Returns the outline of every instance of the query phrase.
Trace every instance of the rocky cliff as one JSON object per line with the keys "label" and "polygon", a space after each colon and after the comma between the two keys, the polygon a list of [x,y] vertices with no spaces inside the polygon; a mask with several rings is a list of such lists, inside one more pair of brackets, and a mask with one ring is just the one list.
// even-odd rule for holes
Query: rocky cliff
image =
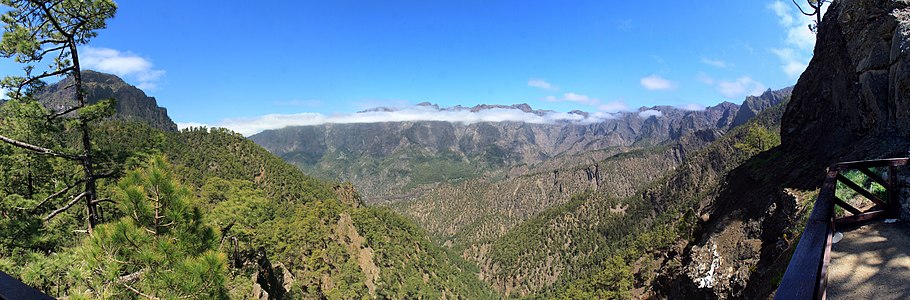
{"label": "rocky cliff", "polygon": [[[158,106],[155,98],[147,96],[143,91],[125,82],[117,76],[93,71],[84,70],[82,76],[89,103],[95,103],[103,99],[112,98],[116,100],[116,109],[115,118],[126,120],[146,122],[153,127],[168,131],[177,131],[177,126],[169,117],[165,108]],[[72,83],[72,78],[67,78],[57,83],[47,86],[37,97],[42,104],[49,109],[56,111],[61,111],[73,106],[75,102],[73,89],[64,88]]]}
{"label": "rocky cliff", "polygon": [[783,119],[782,142],[785,147],[796,150],[801,150],[816,145],[844,146],[872,136],[905,138],[910,126],[910,19],[909,0],[850,0],[833,2],[819,28],[814,57],[794,89],[793,98]]}
{"label": "rocky cliff", "polygon": [[773,294],[789,260],[790,251],[798,240],[803,216],[807,213],[827,166],[839,161],[869,159],[907,155],[910,124],[910,23],[910,0],[844,0],[833,2],[819,27],[814,57],[794,88],[791,99],[782,118],[780,146],[755,156],[724,172],[717,172],[717,188],[701,199],[697,211],[702,217],[697,230],[684,247],[670,253],[671,259],[654,287],[664,296],[688,298],[766,298]]}

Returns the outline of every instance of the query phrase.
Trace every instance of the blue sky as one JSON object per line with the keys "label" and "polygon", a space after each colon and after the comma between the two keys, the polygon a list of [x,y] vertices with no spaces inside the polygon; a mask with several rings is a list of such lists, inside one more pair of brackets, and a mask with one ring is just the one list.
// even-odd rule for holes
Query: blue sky
{"label": "blue sky", "polygon": [[[696,108],[728,101],[739,103],[746,95],[770,88],[780,88],[794,84],[811,56],[814,38],[805,26],[810,22],[787,1],[443,1],[130,1],[120,1],[117,15],[81,53],[91,69],[116,73],[158,99],[176,122],[221,125],[249,134],[234,123],[265,122],[261,115],[315,113],[324,116],[349,113],[377,106],[405,106],[427,101],[443,106],[528,103],[536,109],[600,111],[635,110],[640,106],[667,105]],[[0,66],[3,74],[21,74],[20,68],[5,60]]]}

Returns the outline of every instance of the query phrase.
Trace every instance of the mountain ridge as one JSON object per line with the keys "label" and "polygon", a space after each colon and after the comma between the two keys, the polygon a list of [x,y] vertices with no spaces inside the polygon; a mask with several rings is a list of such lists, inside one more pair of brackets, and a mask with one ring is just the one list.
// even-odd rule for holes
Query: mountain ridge
{"label": "mountain ridge", "polygon": [[[92,104],[104,99],[116,99],[114,118],[132,121],[138,121],[146,123],[153,127],[168,131],[177,131],[177,125],[168,116],[166,108],[158,106],[157,101],[154,97],[147,96],[145,92],[138,88],[127,83],[118,76],[85,69],[82,73],[83,85],[88,103]],[[58,82],[47,86],[35,96],[41,104],[53,111],[62,111],[75,105],[74,91],[67,87],[71,85],[72,78],[68,77]]]}
{"label": "mountain ridge", "polygon": [[[249,138],[271,152],[314,175],[341,181],[351,181],[356,185],[368,203],[393,201],[416,187],[437,181],[459,180],[480,176],[499,178],[520,175],[524,169],[546,164],[551,158],[577,155],[583,153],[620,147],[628,150],[662,144],[700,130],[716,130],[725,131],[732,128],[740,109],[739,105],[726,101],[699,111],[686,110],[670,106],[642,107],[635,111],[616,113],[597,122],[586,123],[569,121],[548,123],[500,122],[393,121],[389,122],[327,124],[289,127],[257,133]],[[417,106],[423,110],[472,112],[485,111],[512,111],[537,115],[553,114],[557,112],[534,109],[528,104],[460,106],[443,108],[425,101]],[[755,110],[767,109],[776,98],[759,96],[753,98]],[[561,114],[587,120],[593,113],[573,111]],[[364,112],[381,113],[399,111],[403,108],[381,107]],[[465,170],[456,174],[436,174],[432,169]],[[777,92],[767,91],[765,95],[779,95],[787,93],[789,88]]]}

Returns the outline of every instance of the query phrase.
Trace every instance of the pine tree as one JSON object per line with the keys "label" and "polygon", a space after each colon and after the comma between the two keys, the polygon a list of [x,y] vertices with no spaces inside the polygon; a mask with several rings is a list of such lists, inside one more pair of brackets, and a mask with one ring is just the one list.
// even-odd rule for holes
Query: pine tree
{"label": "pine tree", "polygon": [[[24,64],[25,76],[6,77],[3,81],[3,87],[8,89],[10,98],[25,103],[35,101],[33,95],[44,87],[42,79],[59,76],[71,76],[73,91],[76,105],[42,116],[37,119],[50,122],[64,116],[74,115],[74,124],[80,134],[79,142],[68,149],[58,149],[10,137],[8,132],[0,132],[0,141],[35,154],[56,157],[76,162],[82,167],[82,177],[68,184],[51,198],[70,195],[70,200],[63,206],[51,212],[44,217],[46,221],[67,210],[81,200],[85,205],[87,213],[87,226],[90,234],[99,220],[98,204],[105,199],[97,199],[97,181],[112,174],[98,172],[91,137],[90,124],[110,113],[113,101],[104,101],[90,105],[83,87],[78,51],[78,46],[86,44],[97,35],[96,31],[106,27],[106,20],[113,17],[117,7],[112,0],[68,0],[50,1],[28,0],[3,0],[2,4],[12,8],[0,17],[5,26],[0,48],[0,55]],[[44,63],[53,60],[44,72],[36,71],[36,65]],[[80,193],[68,193],[77,186],[83,186]]]}
{"label": "pine tree", "polygon": [[162,156],[155,156],[148,161],[146,167],[128,172],[118,183],[114,198],[123,214],[119,220],[96,227],[94,235],[86,238],[74,251],[75,260],[81,262],[71,281],[74,285],[70,291],[87,293],[79,296],[110,299],[156,298],[172,299],[183,298],[206,299],[222,299],[228,297],[225,287],[227,267],[225,255],[216,251],[217,241],[215,231],[204,224],[196,198],[189,190],[177,182],[170,172],[172,168]]}

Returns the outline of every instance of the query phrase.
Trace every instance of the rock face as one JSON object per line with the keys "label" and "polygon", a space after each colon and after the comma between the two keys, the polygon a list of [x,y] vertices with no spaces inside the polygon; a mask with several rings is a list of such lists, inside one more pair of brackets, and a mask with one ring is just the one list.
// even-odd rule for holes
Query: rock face
{"label": "rock face", "polygon": [[[155,98],[147,96],[142,90],[128,84],[118,77],[114,75],[85,70],[82,75],[84,82],[84,88],[87,94],[89,103],[96,103],[100,100],[112,98],[116,100],[116,112],[114,117],[119,119],[145,122],[153,127],[168,131],[176,131],[178,126],[168,117],[166,109],[158,106]],[[72,78],[67,78],[55,84],[49,85],[38,96],[39,102],[49,109],[56,111],[61,111],[73,106],[75,103],[73,90],[65,88],[71,84]]]}
{"label": "rock face", "polygon": [[844,146],[868,136],[899,136],[905,138],[910,126],[910,7],[910,0],[851,0],[847,1],[835,1],[828,10],[820,26],[813,59],[795,87],[792,100],[782,121],[782,143],[785,147],[793,149],[815,145]]}
{"label": "rock face", "polygon": [[814,57],[794,88],[781,124],[781,146],[755,156],[724,175],[720,182],[724,183],[713,195],[705,198],[702,213],[707,215],[693,241],[682,253],[680,270],[668,273],[657,287],[664,294],[684,298],[767,298],[774,290],[790,259],[789,249],[794,247],[804,221],[800,218],[810,211],[806,205],[814,200],[814,191],[820,186],[826,167],[836,162],[906,155],[910,128],[910,0],[843,0],[833,2],[819,27]]}

